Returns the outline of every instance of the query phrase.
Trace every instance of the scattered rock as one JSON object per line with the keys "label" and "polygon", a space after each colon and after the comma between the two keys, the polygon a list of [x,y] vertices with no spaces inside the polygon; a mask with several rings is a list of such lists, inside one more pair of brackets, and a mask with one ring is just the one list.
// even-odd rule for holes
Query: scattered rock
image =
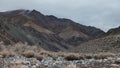
{"label": "scattered rock", "polygon": [[80,68],[78,67],[85,68],[89,67],[92,68],[112,68],[110,67],[115,68],[117,67],[118,68],[120,67],[119,58],[120,57],[111,57],[104,59],[84,59],[78,60],[68,61],[63,58],[65,57],[59,57],[55,59],[54,59],[51,57],[49,57],[47,56],[42,59],[42,61],[40,61],[35,58],[28,58],[21,56],[16,56],[12,57],[6,58],[1,58],[0,60],[0,64],[1,68],[3,66],[5,68],[10,68],[8,67],[13,66],[17,68]]}
{"label": "scattered rock", "polygon": [[0,58],[3,58],[2,54],[1,56],[0,54]]}
{"label": "scattered rock", "polygon": [[120,66],[116,64],[111,64],[111,67],[115,68]]}

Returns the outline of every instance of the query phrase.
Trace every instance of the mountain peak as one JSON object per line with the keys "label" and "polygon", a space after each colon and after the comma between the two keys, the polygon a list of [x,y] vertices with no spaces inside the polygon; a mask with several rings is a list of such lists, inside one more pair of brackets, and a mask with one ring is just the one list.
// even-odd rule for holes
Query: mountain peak
{"label": "mountain peak", "polygon": [[32,12],[38,13],[40,12],[34,9],[30,12]]}
{"label": "mountain peak", "polygon": [[38,11],[34,9],[30,11],[29,14],[29,15],[36,16],[42,16],[40,15],[45,16],[43,14]]}

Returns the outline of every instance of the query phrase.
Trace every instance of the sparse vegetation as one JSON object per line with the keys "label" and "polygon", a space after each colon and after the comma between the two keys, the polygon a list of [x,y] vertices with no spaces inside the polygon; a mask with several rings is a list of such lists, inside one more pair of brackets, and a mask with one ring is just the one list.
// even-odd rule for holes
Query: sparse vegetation
{"label": "sparse vegetation", "polygon": [[39,60],[40,60],[45,56],[49,56],[54,58],[54,59],[58,57],[63,57],[67,60],[74,60],[85,59],[89,59],[93,58],[98,59],[103,59],[107,57],[119,55],[119,53],[112,53],[106,52],[108,53],[103,52],[103,53],[92,54],[88,53],[89,54],[85,53],[84,54],[80,53],[75,53],[61,52],[52,52],[46,51],[41,48],[36,47],[38,46],[33,46],[27,45],[20,43],[18,43],[14,45],[10,45],[6,46],[0,45],[1,51],[0,50],[0,55],[2,55],[4,57],[8,57],[18,55],[22,55],[28,58],[35,57]]}
{"label": "sparse vegetation", "polygon": [[35,52],[31,51],[27,51],[22,54],[22,55],[28,58],[34,57],[35,56]]}

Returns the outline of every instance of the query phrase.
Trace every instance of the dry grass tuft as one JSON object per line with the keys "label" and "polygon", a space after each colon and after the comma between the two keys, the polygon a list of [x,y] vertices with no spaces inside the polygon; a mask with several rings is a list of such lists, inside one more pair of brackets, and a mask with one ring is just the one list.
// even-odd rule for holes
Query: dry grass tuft
{"label": "dry grass tuft", "polygon": [[22,55],[28,58],[34,57],[35,56],[35,52],[33,51],[25,51]]}
{"label": "dry grass tuft", "polygon": [[66,64],[68,65],[63,64],[62,68],[77,68],[77,65],[75,64]]}
{"label": "dry grass tuft", "polygon": [[4,49],[4,50],[0,52],[0,55],[4,56],[2,57],[4,58],[12,56],[15,56],[16,54],[14,52],[7,49]]}

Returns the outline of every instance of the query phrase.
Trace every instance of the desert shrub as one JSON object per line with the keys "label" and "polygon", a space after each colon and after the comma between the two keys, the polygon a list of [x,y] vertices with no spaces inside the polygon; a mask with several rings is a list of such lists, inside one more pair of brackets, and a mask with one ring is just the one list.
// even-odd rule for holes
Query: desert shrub
{"label": "desert shrub", "polygon": [[65,59],[69,61],[74,60],[79,60],[79,57],[75,55],[69,55],[65,56]]}
{"label": "desert shrub", "polygon": [[77,65],[75,64],[66,64],[68,65],[64,64],[63,63],[62,68],[77,68]]}
{"label": "desert shrub", "polygon": [[94,55],[93,58],[98,59],[103,59],[108,58],[106,56],[102,55]]}
{"label": "desert shrub", "polygon": [[34,57],[35,56],[35,52],[31,51],[27,51],[22,54],[22,55],[28,58]]}
{"label": "desert shrub", "polygon": [[42,55],[37,54],[34,56],[37,60],[41,61],[42,60],[44,56]]}
{"label": "desert shrub", "polygon": [[6,50],[2,50],[4,51],[0,52],[0,55],[2,55],[4,59],[5,58],[10,56],[10,52]]}
{"label": "desert shrub", "polygon": [[98,53],[100,54],[95,54],[92,56],[96,59],[104,59],[108,57],[116,56],[116,54],[112,53]]}
{"label": "desert shrub", "polygon": [[42,51],[41,50],[40,55],[46,55],[47,57],[48,53],[49,52]]}
{"label": "desert shrub", "polygon": [[83,58],[88,59],[92,59],[93,57],[93,55],[89,54],[83,56],[85,57]]}

